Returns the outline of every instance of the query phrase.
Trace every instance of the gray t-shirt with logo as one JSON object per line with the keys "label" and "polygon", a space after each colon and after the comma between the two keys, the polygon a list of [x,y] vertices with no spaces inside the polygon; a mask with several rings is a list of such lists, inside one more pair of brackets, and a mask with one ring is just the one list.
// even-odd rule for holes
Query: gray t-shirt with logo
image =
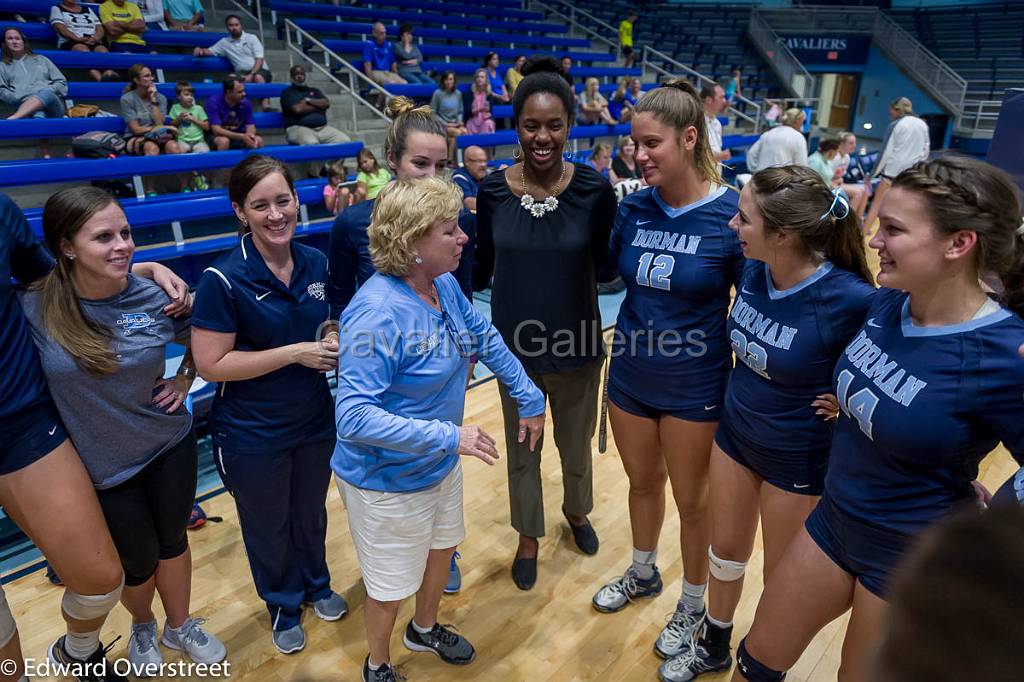
{"label": "gray t-shirt with logo", "polygon": [[111,331],[111,346],[119,362],[119,370],[108,376],[96,377],[80,369],[71,356],[51,338],[42,321],[41,292],[35,290],[19,293],[21,304],[32,329],[33,340],[39,351],[48,386],[69,434],[97,490],[110,488],[130,479],[158,456],[178,444],[192,429],[192,417],[183,406],[171,415],[152,403],[155,384],[165,373],[165,351],[167,344],[188,337],[191,319],[171,319],[162,312],[170,300],[160,287],[148,280],[129,275],[127,287],[119,295],[103,300],[79,299],[84,315]]}

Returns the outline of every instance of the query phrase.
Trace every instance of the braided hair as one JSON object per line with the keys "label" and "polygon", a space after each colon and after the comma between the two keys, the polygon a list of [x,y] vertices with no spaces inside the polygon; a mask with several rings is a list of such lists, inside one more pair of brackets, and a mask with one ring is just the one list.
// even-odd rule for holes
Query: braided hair
{"label": "braided hair", "polygon": [[1003,286],[1002,302],[1015,313],[1024,316],[1024,239],[1019,230],[1021,226],[1021,207],[1016,186],[1008,174],[992,165],[969,157],[950,155],[926,162],[921,162],[899,174],[893,181],[893,187],[916,193],[921,196],[937,233],[945,237],[967,229],[977,234],[976,261],[979,276],[993,275],[999,279]]}
{"label": "braided hair", "polygon": [[848,201],[835,190],[830,189],[818,173],[805,166],[792,165],[764,169],[753,175],[750,184],[767,233],[795,234],[809,253],[818,255],[842,269],[857,275],[870,285],[874,282],[867,260],[859,216],[850,207]]}

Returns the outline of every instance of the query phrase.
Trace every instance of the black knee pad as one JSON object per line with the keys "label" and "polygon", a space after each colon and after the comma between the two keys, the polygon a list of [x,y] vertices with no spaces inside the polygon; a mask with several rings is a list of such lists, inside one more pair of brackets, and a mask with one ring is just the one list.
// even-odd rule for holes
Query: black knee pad
{"label": "black knee pad", "polygon": [[746,648],[744,638],[740,643],[737,652],[736,660],[738,669],[746,680],[750,682],[782,682],[786,677],[786,672],[781,672],[771,669],[752,657]]}

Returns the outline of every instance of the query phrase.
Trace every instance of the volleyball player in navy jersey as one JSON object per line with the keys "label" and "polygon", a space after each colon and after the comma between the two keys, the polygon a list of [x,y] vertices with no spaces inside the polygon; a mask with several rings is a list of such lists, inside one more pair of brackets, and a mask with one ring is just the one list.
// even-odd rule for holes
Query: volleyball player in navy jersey
{"label": "volleyball player in navy jersey", "polygon": [[[748,635],[740,644],[733,680],[781,680],[819,629],[852,607],[843,647],[839,680],[867,680],[870,651],[887,614],[886,596],[891,571],[916,535],[956,506],[976,503],[972,482],[983,457],[1001,441],[1019,463],[1024,460],[1024,365],[1018,355],[1024,328],[1024,244],[1018,228],[1022,219],[1015,186],[1005,173],[974,159],[948,156],[910,168],[897,176],[881,207],[879,229],[869,244],[879,252],[881,270],[877,281],[886,289],[876,294],[862,327],[844,351],[835,369],[834,388],[841,410],[833,439],[823,497],[770,576]],[[988,297],[978,281],[982,272],[1000,277],[1006,290],[1001,303]]]}
{"label": "volleyball player in navy jersey", "polygon": [[610,242],[610,259],[616,262],[627,291],[617,322],[609,374],[609,411],[613,432],[630,483],[629,504],[634,560],[624,574],[601,588],[593,598],[593,606],[600,612],[616,612],[638,597],[654,597],[662,591],[662,581],[655,564],[658,538],[664,518],[666,478],[670,480],[681,523],[681,542],[684,568],[682,597],[654,649],[666,659],[679,654],[704,622],[710,530],[708,511],[708,462],[714,434],[722,412],[732,354],[725,326],[730,292],[745,264],[735,232],[727,225],[737,210],[738,193],[722,185],[717,163],[710,152],[702,105],[687,81],[676,81],[643,95],[634,109],[631,134],[637,145],[636,159],[650,188],[630,195],[619,205]]}
{"label": "volleyball player in navy jersey", "polygon": [[731,667],[730,643],[733,616],[742,592],[744,572],[752,551],[759,515],[763,532],[765,581],[793,536],[798,533],[822,491],[832,434],[826,419],[833,416],[822,400],[831,391],[833,370],[840,354],[863,323],[875,291],[866,259],[860,221],[843,196],[832,191],[815,172],[806,167],[788,166],[759,171],[742,190],[737,214],[731,223],[749,260],[728,320],[729,337],[737,359],[725,396],[725,408],[711,454],[710,475],[712,525],[708,617],[703,635],[682,653],[661,666],[661,679],[678,682]]}

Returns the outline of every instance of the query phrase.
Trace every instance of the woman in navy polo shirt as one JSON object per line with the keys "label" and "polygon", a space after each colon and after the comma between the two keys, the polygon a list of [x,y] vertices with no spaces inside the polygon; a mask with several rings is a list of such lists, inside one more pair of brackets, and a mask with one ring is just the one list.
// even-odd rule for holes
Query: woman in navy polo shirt
{"label": "woman in navy polo shirt", "polygon": [[331,473],[329,464],[335,441],[332,401],[324,373],[337,364],[336,330],[327,341],[317,341],[330,313],[324,290],[327,277],[327,260],[319,251],[292,241],[299,206],[292,177],[282,162],[267,156],[249,156],[231,171],[228,194],[241,225],[240,244],[205,270],[200,279],[193,319],[193,353],[199,374],[209,381],[221,382],[211,410],[211,428],[216,462],[227,489],[233,494],[256,589],[271,613],[274,645],[284,654],[302,650],[306,642],[300,623],[302,603],[311,603],[318,618],[331,621],[340,619],[348,610],[344,599],[332,591],[325,556],[326,516],[325,501]]}

